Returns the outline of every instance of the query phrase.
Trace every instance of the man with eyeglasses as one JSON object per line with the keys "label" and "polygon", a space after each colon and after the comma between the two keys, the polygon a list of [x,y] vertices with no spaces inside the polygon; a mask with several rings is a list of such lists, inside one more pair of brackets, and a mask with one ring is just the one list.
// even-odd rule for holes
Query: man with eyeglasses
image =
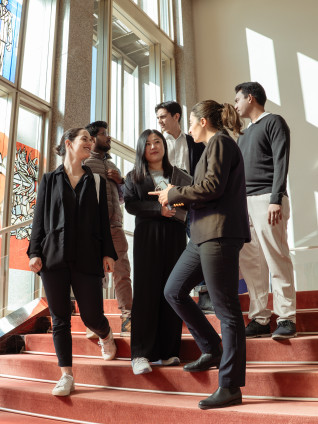
{"label": "man with eyeglasses", "polygon": [[[86,129],[91,135],[93,142],[90,158],[85,161],[85,165],[89,166],[93,173],[97,173],[106,179],[106,186],[109,217],[113,242],[118,258],[115,264],[113,275],[114,286],[119,309],[122,313],[121,337],[130,336],[131,323],[132,289],[130,275],[130,265],[128,257],[128,245],[122,225],[123,223],[123,217],[120,205],[123,201],[122,187],[124,180],[119,170],[111,160],[111,156],[108,153],[111,147],[111,138],[107,132],[108,124],[104,121],[96,121],[86,126]],[[92,337],[93,335],[87,332],[87,337]]]}

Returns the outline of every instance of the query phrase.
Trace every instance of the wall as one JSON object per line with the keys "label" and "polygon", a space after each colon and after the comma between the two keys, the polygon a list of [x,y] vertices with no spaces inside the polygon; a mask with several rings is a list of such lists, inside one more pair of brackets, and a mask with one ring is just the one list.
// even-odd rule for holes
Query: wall
{"label": "wall", "polygon": [[[317,47],[318,31],[317,20],[318,4],[316,0],[305,0],[301,2],[293,0],[192,0],[192,13],[193,19],[197,90],[198,100],[212,98],[221,102],[234,102],[234,85],[251,79],[246,34],[247,28],[273,40],[276,62],[278,85],[280,96],[280,105],[270,101],[266,103],[266,110],[280,114],[285,118],[291,129],[292,138],[289,177],[289,193],[291,201],[292,214],[289,226],[290,247],[318,246],[318,233],[317,229],[318,213],[318,108],[317,104],[318,90],[318,52]],[[298,290],[318,289],[318,249],[291,252],[296,272],[296,285]],[[297,53],[308,56],[310,62],[317,71],[311,87],[311,96],[316,94],[316,103],[311,107],[312,115],[310,119],[305,112],[302,84],[298,62]]]}

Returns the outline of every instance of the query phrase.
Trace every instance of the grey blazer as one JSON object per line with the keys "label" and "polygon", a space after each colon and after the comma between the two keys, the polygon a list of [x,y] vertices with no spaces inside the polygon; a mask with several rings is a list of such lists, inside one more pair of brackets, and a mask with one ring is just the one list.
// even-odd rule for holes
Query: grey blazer
{"label": "grey blazer", "polygon": [[169,204],[183,203],[190,208],[191,239],[196,245],[208,240],[222,237],[231,238],[241,238],[248,242],[250,241],[250,234],[247,207],[243,157],[235,141],[230,137],[226,131],[218,131],[209,141],[196,167],[193,184],[189,186],[175,187],[170,190],[168,196]]}

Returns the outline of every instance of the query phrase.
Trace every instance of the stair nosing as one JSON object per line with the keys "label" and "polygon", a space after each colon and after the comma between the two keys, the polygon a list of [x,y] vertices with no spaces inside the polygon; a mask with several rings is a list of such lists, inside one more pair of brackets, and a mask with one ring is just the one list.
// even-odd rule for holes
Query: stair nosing
{"label": "stair nosing", "polygon": [[[170,395],[187,396],[204,397],[208,397],[211,393],[182,392],[147,389],[130,388],[111,386],[97,385],[81,383],[75,383],[75,386],[80,387],[96,388],[101,389],[132,392],[148,393]],[[281,401],[288,401],[314,402],[318,402],[318,398],[298,397],[284,397],[266,396],[262,396],[246,395],[242,394],[242,399],[255,399]],[[54,384],[58,382],[54,380],[47,380],[34,378],[30,377],[10,376],[11,375],[0,374],[0,378],[4,378],[17,380],[30,381],[43,383]],[[83,423],[89,423],[88,421]]]}

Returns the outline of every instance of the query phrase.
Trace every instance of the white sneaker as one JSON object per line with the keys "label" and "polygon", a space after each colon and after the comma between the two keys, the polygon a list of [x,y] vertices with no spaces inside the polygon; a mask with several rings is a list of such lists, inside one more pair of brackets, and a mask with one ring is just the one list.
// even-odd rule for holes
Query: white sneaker
{"label": "white sneaker", "polygon": [[117,349],[113,336],[111,328],[109,334],[105,339],[103,339],[99,338],[99,342],[97,343],[101,346],[101,350],[102,354],[104,360],[113,360],[116,354]]}
{"label": "white sneaker", "polygon": [[165,360],[161,360],[161,364],[164,366],[176,366],[180,364],[180,359],[177,357],[170,357],[169,359]]}
{"label": "white sneaker", "polygon": [[98,335],[88,328],[86,326],[86,338],[91,339],[95,339],[99,338]]}
{"label": "white sneaker", "polygon": [[70,395],[71,391],[74,391],[75,389],[74,383],[74,379],[71,375],[64,373],[52,391],[52,395],[57,396],[66,396]]}
{"label": "white sneaker", "polygon": [[148,373],[152,372],[152,369],[147,359],[143,357],[139,357],[132,360],[132,365],[133,373],[136,375]]}

